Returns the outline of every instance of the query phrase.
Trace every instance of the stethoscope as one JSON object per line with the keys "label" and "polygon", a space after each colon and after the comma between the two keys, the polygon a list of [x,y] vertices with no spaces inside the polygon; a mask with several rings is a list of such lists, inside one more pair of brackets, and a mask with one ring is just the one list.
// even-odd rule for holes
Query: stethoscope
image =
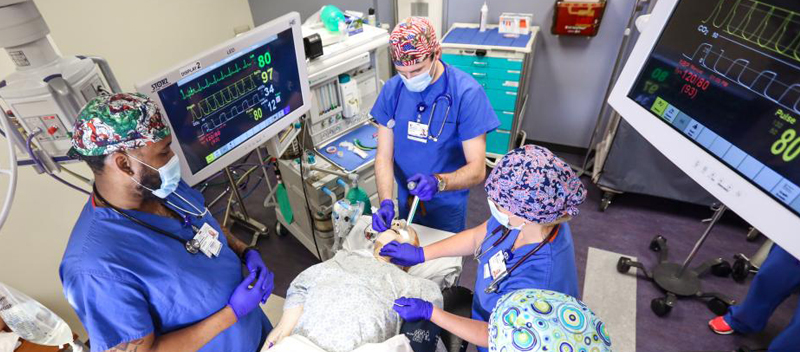
{"label": "stethoscope", "polygon": [[[99,200],[110,207],[113,211],[129,220],[150,230],[166,236],[184,245],[184,247],[188,253],[193,254],[198,253],[201,246],[199,242],[194,238],[186,240],[172,233],[138,219],[118,208],[106,200],[102,196],[97,190],[96,187],[93,187],[94,196]],[[188,215],[184,219],[183,226],[190,225],[196,233],[199,229],[194,225],[190,223]],[[204,212],[200,214],[206,214]],[[189,204],[193,206],[190,202]]]}
{"label": "stethoscope", "polygon": [[[447,65],[442,62],[444,69],[444,75],[445,84],[444,91],[438,95],[434,100],[429,115],[429,119],[427,123],[429,132],[428,138],[436,142],[443,132],[446,123],[449,117],[449,112],[451,109],[453,101],[452,97],[449,93],[449,75]],[[447,105],[443,121],[437,134],[435,136],[430,129],[435,112],[439,102],[439,101],[443,99]],[[427,104],[425,104],[424,101],[417,105],[417,115],[416,122],[421,124],[421,116],[427,109]],[[403,89],[398,89],[396,95],[396,101],[393,113],[393,116],[396,115],[397,108],[399,103],[399,99]],[[394,117],[390,121],[391,126],[386,126],[392,128],[394,125]]]}
{"label": "stethoscope", "polygon": [[[523,263],[547,244],[550,243],[557,233],[558,227],[556,225],[549,233],[544,240],[539,243],[535,248],[528,252],[510,268],[493,280],[485,290],[485,294],[497,293],[499,284],[511,274],[516,269]],[[478,248],[475,253],[475,261],[479,260],[486,253],[490,251],[501,243],[507,238],[512,231],[501,225],[500,225],[492,231],[491,237],[501,230],[504,232],[502,234],[486,251],[480,252],[480,249],[483,245],[488,237],[484,239]]]}

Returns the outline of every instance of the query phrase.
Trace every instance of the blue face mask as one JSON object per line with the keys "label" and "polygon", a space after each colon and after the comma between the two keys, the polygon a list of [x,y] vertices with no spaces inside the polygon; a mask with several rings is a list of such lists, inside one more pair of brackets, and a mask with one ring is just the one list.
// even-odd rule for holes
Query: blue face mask
{"label": "blue face mask", "polygon": [[526,222],[523,222],[519,225],[515,227],[510,227],[510,219],[508,215],[501,212],[499,210],[495,204],[492,200],[487,198],[492,216],[503,226],[511,230],[521,230],[525,226]]}
{"label": "blue face mask", "polygon": [[[410,78],[407,78],[401,74],[399,74],[405,86],[409,91],[414,92],[421,92],[425,90],[430,84],[433,78],[430,73],[431,69],[430,69],[420,74]],[[436,63],[435,60],[430,68],[433,68]]]}
{"label": "blue face mask", "polygon": [[157,197],[163,199],[176,190],[181,179],[181,170],[178,157],[175,155],[163,166],[157,169],[133,157],[128,154],[131,158],[144,165],[158,172],[159,176],[161,180],[161,184],[159,188],[155,190],[149,188],[141,184],[139,181],[132,177],[130,178],[137,184],[148,190]]}

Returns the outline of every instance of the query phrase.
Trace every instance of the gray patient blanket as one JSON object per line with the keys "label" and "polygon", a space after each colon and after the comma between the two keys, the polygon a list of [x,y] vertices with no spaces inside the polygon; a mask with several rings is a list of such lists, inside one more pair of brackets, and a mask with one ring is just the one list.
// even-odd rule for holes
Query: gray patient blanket
{"label": "gray patient blanket", "polygon": [[292,333],[304,336],[326,351],[333,352],[350,351],[366,343],[380,343],[398,334],[400,330],[401,320],[392,308],[394,300],[403,296],[423,299],[431,302],[438,307],[442,307],[443,298],[437,284],[429,280],[411,276],[394,265],[377,260],[369,251],[364,250],[352,251],[340,250],[332,259],[308,268],[296,277],[289,287],[284,309],[303,305],[303,313]]}

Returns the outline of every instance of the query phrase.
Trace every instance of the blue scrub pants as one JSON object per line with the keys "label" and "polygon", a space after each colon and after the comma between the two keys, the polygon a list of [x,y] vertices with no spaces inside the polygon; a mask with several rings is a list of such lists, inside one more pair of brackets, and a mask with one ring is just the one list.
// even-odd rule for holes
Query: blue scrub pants
{"label": "blue scrub pants", "polygon": [[[746,298],[741,304],[730,307],[729,311],[724,317],[725,321],[738,333],[751,333],[758,332],[764,329],[770,317],[778,306],[797,289],[800,288],[800,261],[787,252],[776,244],[771,250],[769,255],[753,279]],[[771,343],[769,347],[769,351],[790,351],[800,349],[800,304],[797,309],[790,323]]]}

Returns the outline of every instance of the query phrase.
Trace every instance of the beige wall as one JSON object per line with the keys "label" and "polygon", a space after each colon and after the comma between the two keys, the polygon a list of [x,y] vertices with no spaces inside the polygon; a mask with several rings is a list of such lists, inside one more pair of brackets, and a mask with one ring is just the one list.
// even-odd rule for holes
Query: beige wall
{"label": "beige wall", "polygon": [[[99,55],[108,59],[124,90],[133,90],[133,84],[146,79],[175,64],[232,37],[234,27],[252,24],[252,17],[246,0],[140,0],[134,1],[112,0],[35,0],[36,4],[51,29],[51,37],[64,55]],[[0,231],[0,281],[17,288],[40,301],[61,316],[85,339],[86,334],[71,308],[63,297],[58,268],[71,229],[87,197],[62,185],[43,175],[38,175],[29,167],[20,169],[16,197],[9,220]],[[12,72],[13,66],[4,51],[0,51],[0,79]],[[4,139],[0,138],[0,167],[5,168],[7,150]],[[5,194],[7,178],[0,177],[0,196]],[[71,165],[74,169],[88,176],[88,169],[81,165]]]}

